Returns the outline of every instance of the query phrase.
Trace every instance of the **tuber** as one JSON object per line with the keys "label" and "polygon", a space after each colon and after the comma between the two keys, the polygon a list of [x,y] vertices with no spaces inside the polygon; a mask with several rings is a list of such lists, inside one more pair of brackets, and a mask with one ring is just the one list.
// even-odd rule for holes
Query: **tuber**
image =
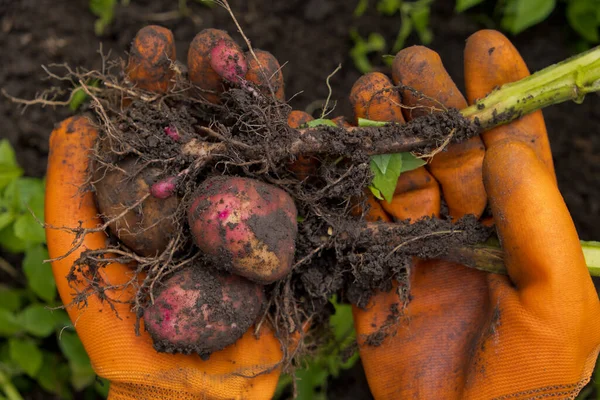
{"label": "tuber", "polygon": [[243,78],[245,77],[248,67],[245,57],[238,45],[233,40],[221,39],[215,45],[210,52],[210,64],[213,70],[220,76],[227,81],[234,83],[240,83]]}
{"label": "tuber", "polygon": [[199,354],[204,360],[213,352],[224,348],[234,343],[250,328],[257,318],[263,306],[265,297],[261,286],[243,278],[225,273],[213,272],[204,266],[196,265],[176,273],[164,282],[157,295],[153,304],[145,309],[143,318],[146,330],[150,333],[157,351],[170,353]]}
{"label": "tuber", "polygon": [[188,220],[196,245],[215,260],[215,264],[221,266],[233,273],[263,284],[271,283],[287,275],[291,270],[294,257],[297,228],[297,210],[291,197],[283,190],[256,180],[234,177],[216,177],[205,180],[198,190],[188,211]]}
{"label": "tuber", "polygon": [[[176,195],[164,199],[149,195],[151,190],[159,179],[161,173],[160,169],[149,167],[137,173],[138,165],[133,157],[118,163],[116,168],[106,170],[102,168],[95,171],[95,188],[98,207],[105,219],[109,221],[110,230],[128,247],[136,253],[143,256],[154,256],[165,250],[171,238],[176,231],[175,215],[179,201]],[[165,189],[158,194],[166,194]],[[145,195],[147,198],[141,202]]]}

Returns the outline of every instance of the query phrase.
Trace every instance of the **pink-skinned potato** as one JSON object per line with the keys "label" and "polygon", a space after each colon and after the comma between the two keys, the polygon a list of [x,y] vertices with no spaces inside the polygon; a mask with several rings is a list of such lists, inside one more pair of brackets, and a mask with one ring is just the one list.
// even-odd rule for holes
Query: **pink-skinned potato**
{"label": "pink-skinned potato", "polygon": [[181,271],[178,271],[163,284],[154,298],[154,303],[145,309],[143,318],[145,329],[150,333],[156,350],[160,352],[189,354],[196,353],[206,360],[212,353],[235,343],[255,322],[264,305],[265,298],[262,286],[241,277],[221,272],[212,272],[208,265],[196,265]]}
{"label": "pink-skinned potato", "polygon": [[94,186],[98,208],[105,219],[109,221],[109,227],[112,233],[122,242],[137,254],[148,257],[155,256],[165,250],[177,231],[176,213],[179,203],[178,197],[173,195],[163,197],[149,196],[142,202],[136,206],[144,196],[148,195],[152,188],[161,178],[162,170],[154,167],[146,167],[140,171],[140,163],[134,158],[128,158],[117,163],[115,168],[107,169],[103,167],[96,170],[94,174]]}
{"label": "pink-skinned potato", "polygon": [[291,271],[294,258],[297,229],[297,210],[291,197],[284,191],[276,187],[253,179],[234,177],[213,177],[204,181],[197,191],[188,213],[189,224],[196,244],[203,252],[211,257],[215,265],[259,283],[268,284],[283,278]]}

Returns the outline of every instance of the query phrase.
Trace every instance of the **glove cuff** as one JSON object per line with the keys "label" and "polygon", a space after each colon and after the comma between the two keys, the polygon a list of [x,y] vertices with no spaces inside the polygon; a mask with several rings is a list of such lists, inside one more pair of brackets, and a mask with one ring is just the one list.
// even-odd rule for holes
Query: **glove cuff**
{"label": "glove cuff", "polygon": [[156,386],[116,382],[111,384],[109,389],[108,400],[170,400],[174,399],[181,400],[196,400],[198,397],[193,394]]}

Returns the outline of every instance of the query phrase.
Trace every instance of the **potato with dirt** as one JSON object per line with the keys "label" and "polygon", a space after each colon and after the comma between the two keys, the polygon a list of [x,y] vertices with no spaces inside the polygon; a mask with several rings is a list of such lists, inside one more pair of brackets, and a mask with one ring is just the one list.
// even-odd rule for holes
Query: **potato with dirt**
{"label": "potato with dirt", "polygon": [[158,255],[164,251],[177,230],[176,212],[179,204],[178,196],[164,196],[169,190],[174,190],[170,181],[166,182],[161,180],[161,170],[153,167],[146,167],[140,170],[140,163],[134,158],[127,158],[116,165],[98,168],[95,172],[94,185],[98,207],[101,213],[108,222],[111,232],[119,238],[123,243],[137,254],[148,257]]}
{"label": "potato with dirt", "polygon": [[291,197],[281,189],[256,180],[234,177],[214,177],[208,179],[199,186],[196,197],[188,211],[188,220],[196,245],[213,259],[215,264],[233,273],[263,284],[271,283],[284,277],[291,271],[295,252],[295,242],[297,231],[297,210]]}
{"label": "potato with dirt", "polygon": [[160,352],[189,354],[196,353],[206,360],[215,351],[220,350],[236,342],[253,324],[262,309],[265,297],[261,286],[243,278],[226,273],[213,272],[205,265],[196,265],[177,272],[165,282],[155,297],[154,303],[144,311],[144,321],[145,327],[153,338],[154,346]]}

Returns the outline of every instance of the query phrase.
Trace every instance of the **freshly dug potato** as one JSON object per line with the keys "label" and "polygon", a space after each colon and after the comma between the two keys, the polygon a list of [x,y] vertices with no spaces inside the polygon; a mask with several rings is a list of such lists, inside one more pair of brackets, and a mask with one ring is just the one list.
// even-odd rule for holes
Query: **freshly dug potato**
{"label": "freshly dug potato", "polygon": [[236,342],[255,322],[263,306],[265,299],[262,287],[243,278],[225,273],[211,272],[204,266],[197,265],[178,272],[166,281],[155,298],[154,304],[147,308],[144,313],[144,323],[153,340],[155,349],[160,352],[189,354],[197,353],[205,360],[213,352],[224,348]]}
{"label": "freshly dug potato", "polygon": [[[224,90],[224,83],[222,77],[211,67],[211,52],[218,43],[223,40],[229,43],[234,43],[233,39],[224,31],[210,28],[212,29],[205,29],[196,35],[189,47],[187,59],[188,71],[190,80],[198,89],[198,94],[211,103],[218,104],[220,95]],[[239,53],[243,54],[240,48]]]}
{"label": "freshly dug potato", "polygon": [[236,83],[240,83],[246,74],[248,67],[246,59],[239,46],[233,40],[221,39],[216,44],[210,52],[210,64],[213,70],[224,79],[230,82]]}
{"label": "freshly dug potato", "polygon": [[281,189],[252,179],[232,177],[216,177],[208,179],[200,186],[188,212],[188,219],[195,242],[202,251],[212,257],[216,264],[233,273],[263,284],[271,283],[287,275],[291,271],[295,249],[295,240],[297,233],[297,210],[291,197]]}
{"label": "freshly dug potato", "polygon": [[[150,196],[139,205],[131,209],[122,216],[109,224],[111,231],[128,247],[136,253],[143,256],[154,256],[165,250],[170,240],[176,232],[176,222],[174,218],[179,201],[176,195],[165,199]],[[134,176],[139,167],[135,159],[129,158],[117,164],[117,168],[109,170],[99,169],[95,175],[94,183],[99,210],[106,220],[113,220],[150,192],[150,187],[159,180],[161,171],[155,168],[146,168]]]}

